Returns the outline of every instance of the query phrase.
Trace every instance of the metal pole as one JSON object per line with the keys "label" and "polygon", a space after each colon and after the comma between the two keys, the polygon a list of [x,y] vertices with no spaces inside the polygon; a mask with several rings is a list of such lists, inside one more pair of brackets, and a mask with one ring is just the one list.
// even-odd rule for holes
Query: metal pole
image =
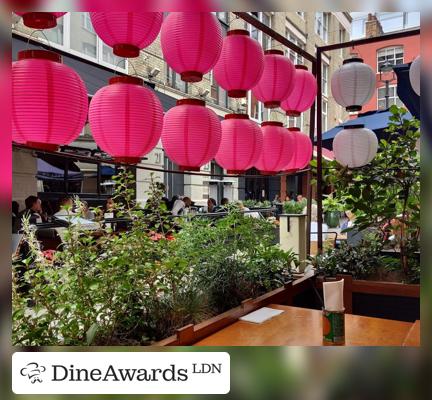
{"label": "metal pole", "polygon": [[388,109],[389,107],[389,102],[390,86],[389,87],[390,82],[389,80],[385,80],[385,108]]}
{"label": "metal pole", "polygon": [[[312,204],[313,194],[311,182],[312,178],[312,169],[308,169],[306,177],[307,181],[307,209],[306,242],[306,253],[308,257],[310,254],[310,246],[311,242],[310,238],[311,230],[311,224]],[[310,110],[309,115],[309,137],[312,143],[316,142],[315,141],[315,129],[316,107],[316,102],[314,102]],[[312,73],[316,78],[316,64],[315,61],[312,65]],[[313,153],[312,151],[311,159],[313,160]]]}
{"label": "metal pole", "polygon": [[317,245],[318,249],[318,253],[322,253],[323,248],[322,227],[323,220],[322,209],[322,135],[322,55],[321,48],[317,47],[317,59],[316,63],[317,95],[316,103],[317,113],[316,121],[317,131],[317,223],[318,241]]}
{"label": "metal pole", "polygon": [[101,182],[102,184],[101,175],[101,164],[99,161],[97,164],[97,183],[97,195],[99,199],[101,195]]}
{"label": "metal pole", "polygon": [[304,49],[298,46],[293,43],[288,39],[260,21],[253,15],[246,12],[232,12],[237,16],[256,28],[276,41],[300,55],[307,60],[311,62],[315,62],[315,57]]}
{"label": "metal pole", "polygon": [[317,47],[322,52],[340,49],[342,48],[353,47],[359,46],[367,44],[383,42],[385,41],[399,39],[416,35],[420,35],[420,31],[419,27],[414,29],[406,30],[398,32],[385,34],[380,36],[373,37],[355,40],[347,42],[339,43]]}

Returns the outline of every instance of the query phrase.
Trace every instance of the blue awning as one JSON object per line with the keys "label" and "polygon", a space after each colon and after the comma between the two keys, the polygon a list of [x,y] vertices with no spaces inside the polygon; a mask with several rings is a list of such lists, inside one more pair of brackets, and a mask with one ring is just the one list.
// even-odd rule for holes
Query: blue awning
{"label": "blue awning", "polygon": [[102,165],[101,168],[101,175],[104,176],[110,176],[115,175],[115,168],[114,168],[111,166],[106,165]]}
{"label": "blue awning", "polygon": [[[322,146],[332,151],[332,146],[333,140],[337,133],[342,130],[346,126],[358,125],[360,124],[365,126],[365,127],[374,131],[379,139],[386,137],[385,130],[389,124],[390,120],[389,119],[392,114],[387,110],[382,110],[378,111],[371,111],[360,114],[357,118],[349,120],[341,124],[334,128],[323,133],[322,138]],[[409,113],[405,114],[405,119],[409,119],[413,116]]]}
{"label": "blue awning", "polygon": [[409,77],[409,70],[412,63],[399,65],[394,66],[393,69],[397,76],[397,94],[399,98],[404,104],[408,110],[413,115],[418,119],[420,119],[420,96],[417,95],[412,88]]}

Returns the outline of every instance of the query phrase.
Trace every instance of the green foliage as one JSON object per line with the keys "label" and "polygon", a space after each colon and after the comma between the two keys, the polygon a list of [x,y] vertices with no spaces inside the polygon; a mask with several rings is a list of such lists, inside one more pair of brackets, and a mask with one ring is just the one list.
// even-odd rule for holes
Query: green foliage
{"label": "green foliage", "polygon": [[239,304],[244,299],[255,296],[282,285],[289,278],[291,265],[295,260],[294,254],[285,252],[281,250],[273,244],[275,236],[273,224],[265,220],[253,218],[243,215],[236,207],[229,208],[229,213],[226,217],[212,221],[197,218],[184,225],[182,230],[177,237],[178,253],[182,258],[188,260],[196,275],[200,286],[208,295],[211,306],[221,312]]}
{"label": "green foliage", "polygon": [[416,255],[413,255],[408,258],[410,275],[400,277],[401,271],[400,264],[400,260],[383,252],[384,248],[383,242],[377,234],[366,234],[360,244],[351,246],[343,241],[339,248],[331,248],[321,255],[317,255],[313,261],[318,272],[326,276],[330,276],[334,277],[338,274],[344,274],[349,273],[356,279],[366,279],[372,276],[374,277],[385,278],[392,273],[396,273],[397,280],[402,278],[405,283],[419,283],[420,277],[419,261]]}
{"label": "green foliage", "polygon": [[340,248],[330,249],[322,255],[318,255],[315,260],[317,271],[327,276],[336,276],[337,274],[350,273],[357,279],[364,279],[376,272],[378,268],[382,263],[381,251],[382,247],[378,241],[374,239],[366,239],[356,246],[351,246],[343,242]]}
{"label": "green foliage", "polygon": [[[28,221],[24,221],[24,236],[28,249],[22,259],[15,259],[13,264],[13,345],[137,345],[148,344],[174,333],[175,329],[191,323],[196,323],[231,307],[239,305],[240,301],[281,285],[289,277],[290,267],[295,258],[293,254],[284,252],[272,245],[274,230],[269,222],[243,216],[236,207],[230,208],[229,215],[214,221],[195,219],[172,219],[162,202],[163,186],[152,179],[148,201],[144,210],[137,207],[132,174],[126,171],[118,175],[115,197],[116,213],[131,218],[130,230],[115,233],[102,227],[96,234],[76,225],[69,226],[64,233],[64,242],[51,261],[42,253],[33,228]],[[80,210],[79,199],[75,200],[75,209]],[[18,272],[24,268],[23,276]]]}
{"label": "green foliage", "polygon": [[[361,231],[371,228],[378,232],[385,246],[392,247],[400,252],[400,267],[408,278],[412,273],[411,268],[420,268],[408,260],[417,260],[415,253],[419,251],[420,217],[420,166],[419,153],[416,147],[420,134],[419,121],[414,118],[408,119],[406,110],[393,105],[390,109],[392,114],[389,125],[386,130],[390,139],[380,141],[378,154],[369,164],[359,168],[351,169],[341,166],[335,161],[327,162],[323,160],[324,184],[332,186],[335,190],[334,200],[345,205],[345,210],[349,210],[355,214],[355,228]],[[395,240],[389,241],[390,236]]]}
{"label": "green foliage", "polygon": [[304,209],[307,205],[307,199],[303,199],[302,201],[297,202],[293,200],[283,202],[283,210],[285,214],[303,214]]}
{"label": "green foliage", "polygon": [[324,198],[322,202],[323,210],[325,212],[339,212],[344,211],[344,204],[332,193]]}
{"label": "green foliage", "polygon": [[270,208],[272,205],[270,201],[268,200],[260,201],[249,199],[251,200],[244,200],[243,203],[244,206],[250,208]]}

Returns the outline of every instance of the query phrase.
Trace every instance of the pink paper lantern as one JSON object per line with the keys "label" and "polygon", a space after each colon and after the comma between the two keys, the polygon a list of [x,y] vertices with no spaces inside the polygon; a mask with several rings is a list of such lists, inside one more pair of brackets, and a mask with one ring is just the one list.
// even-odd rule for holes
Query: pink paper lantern
{"label": "pink paper lantern", "polygon": [[65,12],[14,12],[18,15],[22,17],[24,25],[31,28],[36,29],[46,29],[53,28],[57,26],[57,19],[67,13]]}
{"label": "pink paper lantern", "polygon": [[152,90],[144,87],[144,81],[140,78],[128,76],[117,76],[109,79],[109,85],[102,88],[93,96],[89,110],[89,119],[91,131],[96,142],[101,149],[112,156],[116,161],[133,164],[139,163],[144,155],[150,152],[157,144],[160,138],[163,122],[163,109],[159,100]]}
{"label": "pink paper lantern", "polygon": [[181,170],[199,171],[201,167],[213,159],[218,151],[221,140],[221,124],[216,114],[211,110],[205,107],[205,101],[194,99],[182,99],[177,101],[177,105],[169,110],[165,115],[161,138],[164,149],[169,158],[180,167]]}
{"label": "pink paper lantern", "polygon": [[250,120],[247,114],[227,114],[221,124],[222,130],[222,137],[218,152],[215,159],[220,166],[227,170],[228,174],[241,174],[253,167],[261,154],[263,145],[263,135],[261,129],[258,124]]}
{"label": "pink paper lantern", "polygon": [[293,155],[293,151],[292,151],[294,144],[293,138],[288,133],[281,122],[273,121],[268,121],[261,124],[263,136],[263,149],[259,158],[255,165],[256,168],[264,175],[271,175],[283,170],[289,163]]}
{"label": "pink paper lantern", "polygon": [[315,77],[308,71],[306,66],[300,65],[295,66],[296,71],[294,81],[294,86],[291,93],[281,104],[281,108],[285,111],[287,116],[298,117],[303,112],[309,109],[312,105],[314,103],[317,92],[317,85]]}
{"label": "pink paper lantern", "polygon": [[12,64],[12,135],[14,140],[20,143],[24,143],[31,147],[56,151],[59,145],[65,145],[71,143],[79,136],[86,122],[88,107],[87,91],[84,83],[78,74],[72,69],[62,63],[61,56],[54,52],[43,50],[26,50],[18,52],[18,60]]}
{"label": "pink paper lantern", "polygon": [[246,97],[247,91],[253,88],[258,82],[261,77],[264,67],[264,54],[260,44],[255,40],[249,37],[249,32],[246,30],[238,29],[229,31],[223,42],[222,52],[219,59],[214,68],[214,75],[217,82],[221,87],[227,91],[229,97],[238,98]]}
{"label": "pink paper lantern", "polygon": [[180,74],[183,81],[190,82],[198,82],[202,80],[203,75],[211,70],[215,65],[219,58],[222,48],[222,32],[220,24],[216,16],[209,12],[171,12],[165,19],[162,25],[161,34],[161,46],[165,61],[176,72]]}
{"label": "pink paper lantern", "polygon": [[290,161],[283,169],[287,172],[294,172],[303,169],[307,167],[311,159],[313,150],[313,146],[309,136],[300,131],[300,128],[293,127],[288,129],[290,137],[291,136],[293,143],[293,147],[289,150],[292,151],[292,157]]}
{"label": "pink paper lantern", "polygon": [[277,50],[266,50],[264,53],[264,69],[261,77],[257,85],[251,90],[256,99],[264,103],[265,108],[275,108],[280,107],[282,101],[286,99],[291,93],[294,87],[295,67],[289,58],[285,57],[283,51]]}
{"label": "pink paper lantern", "polygon": [[91,12],[90,15],[93,27],[100,38],[109,46],[113,48],[113,53],[120,57],[138,57],[141,50],[150,45],[158,36],[162,23],[163,17],[163,13],[159,12]]}

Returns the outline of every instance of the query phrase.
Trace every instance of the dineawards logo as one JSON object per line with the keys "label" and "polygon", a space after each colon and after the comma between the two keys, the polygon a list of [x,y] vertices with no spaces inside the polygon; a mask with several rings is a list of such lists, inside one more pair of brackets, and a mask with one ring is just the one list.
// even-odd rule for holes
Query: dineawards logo
{"label": "dineawards logo", "polygon": [[18,352],[12,356],[12,388],[15,394],[227,394],[230,389],[230,358],[228,353],[222,352],[165,352],[158,352]]}
{"label": "dineawards logo", "polygon": [[41,374],[45,372],[46,370],[45,366],[40,366],[38,363],[34,362],[29,362],[25,367],[20,370],[20,374],[23,376],[27,376],[31,383],[33,384],[37,382],[42,383],[42,381]]}

